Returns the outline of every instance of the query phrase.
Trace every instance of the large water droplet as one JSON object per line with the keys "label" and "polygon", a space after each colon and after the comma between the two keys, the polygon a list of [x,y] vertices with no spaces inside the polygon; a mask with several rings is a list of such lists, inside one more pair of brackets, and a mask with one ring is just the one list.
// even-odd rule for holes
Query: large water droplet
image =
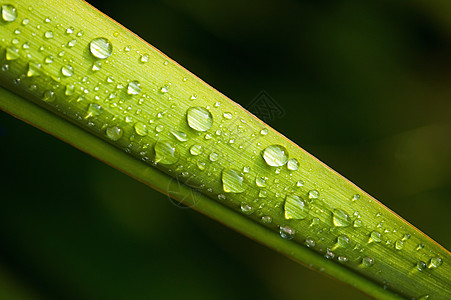
{"label": "large water droplet", "polygon": [[296,195],[287,195],[286,198],[284,207],[285,215],[285,219],[296,219],[300,220],[306,218],[310,210],[305,201],[300,197]]}
{"label": "large water droplet", "polygon": [[238,173],[231,169],[224,169],[222,173],[223,190],[228,193],[241,193],[245,191],[244,184],[243,185],[244,178],[238,174]]}
{"label": "large water droplet", "polygon": [[335,209],[333,212],[333,222],[335,226],[340,227],[346,227],[350,225],[352,221],[351,220],[347,213],[342,210],[338,209]]}
{"label": "large water droplet", "polygon": [[106,130],[106,135],[110,140],[115,141],[119,140],[122,136],[123,135],[123,131],[120,127],[116,126],[112,126],[114,127],[108,127]]}
{"label": "large water droplet", "polygon": [[127,93],[130,95],[136,95],[140,93],[141,91],[140,83],[137,81],[131,81],[128,85],[127,89]]}
{"label": "large water droplet", "polygon": [[280,235],[282,238],[290,240],[293,239],[295,232],[295,230],[289,226],[285,225],[286,226],[281,226],[279,231]]}
{"label": "large water droplet", "polygon": [[175,146],[172,143],[168,141],[157,141],[154,148],[155,152],[155,162],[157,163],[169,165],[177,162],[178,158]]}
{"label": "large water droplet", "polygon": [[15,7],[11,5],[7,4],[1,6],[1,11],[2,19],[6,22],[12,22],[16,20],[17,18],[17,11]]}
{"label": "large water droplet", "polygon": [[147,125],[142,122],[136,122],[134,126],[135,131],[138,135],[143,136],[147,136],[148,132],[148,130]]}
{"label": "large water droplet", "polygon": [[299,166],[299,164],[297,160],[293,158],[294,159],[289,159],[287,163],[287,168],[292,171],[294,171],[298,170]]}
{"label": "large water droplet", "polygon": [[284,147],[280,145],[272,145],[263,150],[262,155],[266,163],[270,166],[276,167],[280,167],[286,164],[288,160],[288,153],[285,147]]}
{"label": "large water droplet", "polygon": [[213,118],[210,112],[206,108],[200,107],[192,107],[187,110],[187,121],[189,126],[194,130],[203,132],[208,130],[212,127],[213,123]]}
{"label": "large water droplet", "polygon": [[90,51],[93,56],[100,59],[105,59],[111,56],[113,49],[112,45],[108,39],[104,38],[95,38],[97,39],[93,39],[90,43]]}

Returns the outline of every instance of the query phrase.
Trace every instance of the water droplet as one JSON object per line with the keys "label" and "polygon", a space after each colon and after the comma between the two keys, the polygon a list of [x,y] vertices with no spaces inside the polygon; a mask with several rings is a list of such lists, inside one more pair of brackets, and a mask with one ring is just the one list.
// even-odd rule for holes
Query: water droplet
{"label": "water droplet", "polygon": [[293,239],[295,232],[295,230],[289,226],[285,225],[280,227],[280,236],[285,239],[289,240]]}
{"label": "water droplet", "polygon": [[66,84],[65,94],[66,96],[70,96],[74,94],[75,90],[75,86],[72,84],[68,84],[67,86]]}
{"label": "water droplet", "polygon": [[212,127],[213,123],[213,118],[211,114],[206,108],[200,107],[192,107],[188,109],[187,114],[187,121],[189,126],[194,130],[203,132],[208,130]]}
{"label": "water droplet", "polygon": [[266,181],[267,180],[263,177],[257,177],[255,181],[257,186],[260,187],[265,187],[267,186]]}
{"label": "water droplet", "polygon": [[357,219],[357,220],[354,221],[353,225],[355,228],[359,228],[362,227],[362,221]]}
{"label": "water droplet", "polygon": [[40,73],[41,65],[33,62],[29,62],[28,64],[28,68],[27,75],[29,77],[35,77],[40,76]]}
{"label": "water droplet", "polygon": [[147,54],[143,54],[140,59],[140,62],[143,63],[147,63],[149,60],[149,55]]}
{"label": "water droplet", "polygon": [[402,240],[398,240],[396,241],[394,246],[396,250],[402,250],[404,248],[404,244]]}
{"label": "water droplet", "polygon": [[154,148],[155,152],[155,162],[158,163],[162,164],[169,165],[173,164],[177,162],[178,158],[175,146],[170,142],[168,141],[157,141]]}
{"label": "water droplet", "polygon": [[268,147],[262,152],[262,155],[266,163],[270,166],[276,167],[280,167],[286,164],[288,160],[288,155],[287,150],[283,146],[277,145],[272,145]]}
{"label": "water droplet", "polygon": [[299,220],[304,219],[307,217],[310,210],[305,201],[300,197],[296,195],[287,195],[285,201],[284,209],[285,213],[285,219],[295,219]]}
{"label": "water droplet", "polygon": [[16,20],[17,18],[17,11],[15,7],[11,5],[7,4],[1,6],[1,11],[2,19],[6,22],[12,22]]}
{"label": "water droplet", "polygon": [[260,133],[260,134],[264,136],[268,134],[269,132],[270,131],[266,128],[265,128],[261,130]]}
{"label": "water droplet", "polygon": [[292,171],[294,171],[298,170],[299,166],[299,164],[297,160],[293,158],[294,159],[289,159],[287,163],[287,168]]}
{"label": "water droplet", "polygon": [[112,55],[113,49],[112,45],[108,39],[104,38],[94,38],[90,43],[90,51],[93,56],[100,59],[105,59]]}
{"label": "water droplet", "polygon": [[319,225],[320,223],[320,219],[315,217],[316,218],[313,218],[311,223],[310,226],[312,226]]}
{"label": "water droplet", "polygon": [[70,27],[66,29],[66,34],[70,34],[74,33],[74,29],[71,27]]}
{"label": "water droplet", "polygon": [[128,85],[127,89],[127,93],[130,95],[136,95],[140,93],[141,91],[140,83],[137,81],[131,81]]}
{"label": "water droplet", "polygon": [[309,190],[308,197],[311,200],[315,200],[319,198],[319,192],[316,190],[311,190],[310,192]]}
{"label": "water droplet", "polygon": [[164,94],[169,92],[169,87],[168,85],[164,85],[160,88],[160,92]]}
{"label": "water droplet", "polygon": [[200,170],[205,170],[206,166],[206,163],[204,162],[199,162],[198,160],[197,165]]}
{"label": "water droplet", "polygon": [[77,42],[77,40],[73,39],[68,42],[68,47],[70,48],[75,46]]}
{"label": "water droplet", "polygon": [[370,234],[370,237],[368,243],[374,242],[379,243],[382,241],[382,237],[380,232],[376,231],[372,231]]}
{"label": "water droplet", "polygon": [[337,260],[341,263],[346,263],[348,260],[348,258],[344,256],[338,256]]}
{"label": "water droplet", "polygon": [[47,31],[44,33],[44,37],[48,39],[52,39],[54,36],[53,32],[51,31]]}
{"label": "water droplet", "polygon": [[337,209],[336,208],[333,212],[333,222],[335,226],[340,227],[346,227],[350,225],[352,221],[351,220],[347,213],[346,214],[343,210]]}
{"label": "water droplet", "polygon": [[44,63],[49,64],[53,63],[53,56],[50,55],[48,56],[44,59]]}
{"label": "water droplet", "polygon": [[184,142],[188,141],[188,138],[186,133],[179,131],[172,130],[171,132],[176,139],[181,142]]}
{"label": "water droplet", "polygon": [[119,140],[122,136],[123,135],[123,131],[120,127],[116,126],[112,126],[114,127],[108,127],[106,130],[106,135],[110,140],[115,141]]}
{"label": "water droplet", "polygon": [[443,262],[441,258],[437,257],[434,257],[430,259],[428,264],[428,268],[430,269],[437,268],[441,266]]}
{"label": "water droplet", "polygon": [[66,65],[61,68],[61,72],[64,76],[69,77],[70,77],[74,74],[74,70],[72,66],[70,65]]}
{"label": "water droplet", "polygon": [[156,132],[160,133],[161,132],[164,130],[164,126],[160,124],[161,125],[157,125],[155,128]]}
{"label": "water droplet", "polygon": [[426,263],[423,261],[418,261],[416,266],[419,271],[422,271],[426,269]]}
{"label": "water droplet", "polygon": [[232,113],[228,112],[224,112],[223,115],[224,118],[229,120],[232,119],[233,116]]}
{"label": "water droplet", "polygon": [[134,125],[135,132],[139,135],[142,136],[147,136],[148,134],[148,130],[147,125],[142,122],[136,122]]}
{"label": "water droplet", "polygon": [[360,195],[358,194],[354,194],[351,199],[351,201],[356,202],[354,201],[358,201],[360,199]]}
{"label": "water droplet", "polygon": [[96,116],[100,115],[103,111],[103,109],[100,105],[95,103],[91,103],[88,107],[88,113],[86,117],[84,118],[90,118],[88,117]]}
{"label": "water droplet", "polygon": [[29,24],[29,19],[25,18],[24,20],[23,18],[22,25],[25,26]]}
{"label": "water droplet", "polygon": [[210,161],[211,161],[213,162],[218,160],[219,156],[218,154],[213,152],[213,154],[212,152],[209,156]]}
{"label": "water droplet", "polygon": [[243,169],[243,173],[249,173],[250,171],[250,167],[246,166],[244,166]]}
{"label": "water droplet", "polygon": [[18,48],[12,46],[8,46],[6,49],[6,60],[15,60],[19,58],[19,49],[16,49]]}
{"label": "water droplet", "polygon": [[56,97],[54,92],[50,90],[46,91],[45,91],[43,95],[43,100],[46,102],[51,102],[55,101]]}
{"label": "water droplet", "polygon": [[243,185],[244,178],[238,174],[238,173],[231,169],[224,169],[222,173],[223,190],[228,193],[241,193],[245,191],[244,184]]}
{"label": "water droplet", "polygon": [[310,248],[312,248],[316,246],[316,242],[310,237],[308,237],[305,241],[305,245]]}
{"label": "water droplet", "polygon": [[262,217],[261,219],[263,223],[268,224],[272,223],[272,218],[273,217],[269,216],[265,215],[267,216],[262,216]]}
{"label": "water droplet", "polygon": [[197,145],[193,145],[190,149],[191,150],[189,150],[192,155],[196,156],[201,154],[202,152],[202,146],[195,144]]}
{"label": "water droplet", "polygon": [[242,202],[241,205],[241,210],[244,214],[249,215],[250,215],[254,212],[254,208],[250,205],[246,203]]}
{"label": "water droplet", "polygon": [[300,180],[296,182],[296,186],[299,187],[300,187],[304,186],[304,182],[301,180]]}
{"label": "water droplet", "polygon": [[343,248],[347,248],[349,247],[351,242],[348,236],[344,235],[341,235],[337,237],[337,246]]}
{"label": "water droplet", "polygon": [[374,265],[374,259],[370,257],[365,257],[362,259],[361,266],[364,267],[370,267]]}

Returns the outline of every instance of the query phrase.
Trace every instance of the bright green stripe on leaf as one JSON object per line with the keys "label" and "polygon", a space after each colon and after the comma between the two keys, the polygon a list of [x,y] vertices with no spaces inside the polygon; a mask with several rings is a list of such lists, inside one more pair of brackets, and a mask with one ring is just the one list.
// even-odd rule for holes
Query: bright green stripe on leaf
{"label": "bright green stripe on leaf", "polygon": [[[325,272],[337,276],[337,270],[343,270],[348,278],[339,278],[357,285],[371,295],[389,297],[390,291],[382,292],[364,278],[397,293],[411,297],[429,296],[438,298],[450,293],[450,254],[361,190],[191,74],[129,32],[80,1],[67,1],[64,9],[57,0],[9,1],[16,8],[17,18],[12,20],[11,14],[2,14],[0,53],[1,72],[0,78],[3,85],[64,118],[140,161],[151,170],[161,171],[201,193],[203,199],[209,199],[218,207],[227,206],[261,230],[278,234],[283,246],[279,247],[260,233],[255,235],[235,224],[233,218],[226,218],[224,222],[266,243],[284,253],[310,264],[304,253],[315,253],[315,263],[321,257],[320,265],[335,266],[326,268]],[[286,251],[288,242],[297,251]],[[195,208],[205,212],[194,201]],[[113,165],[120,164],[111,159]]]}

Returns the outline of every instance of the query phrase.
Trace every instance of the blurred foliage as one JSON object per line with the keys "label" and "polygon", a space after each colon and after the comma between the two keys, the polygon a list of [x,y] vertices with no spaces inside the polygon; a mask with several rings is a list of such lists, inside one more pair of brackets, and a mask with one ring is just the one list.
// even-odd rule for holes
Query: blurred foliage
{"label": "blurred foliage", "polygon": [[[447,248],[451,248],[449,216],[451,209],[451,58],[451,3],[447,1],[380,1],[375,3],[355,1],[233,0],[229,1],[131,0],[90,1],[90,3],[130,29],[245,108],[261,90],[265,90],[286,112],[285,117],[269,120],[271,125],[378,199]],[[0,185],[2,192],[0,206],[0,299],[244,299],[248,298],[285,299],[311,298],[360,299],[366,297],[358,292],[291,262],[277,254],[188,209],[180,209],[164,196],[54,138],[3,113],[0,117],[0,153],[3,176]]]}

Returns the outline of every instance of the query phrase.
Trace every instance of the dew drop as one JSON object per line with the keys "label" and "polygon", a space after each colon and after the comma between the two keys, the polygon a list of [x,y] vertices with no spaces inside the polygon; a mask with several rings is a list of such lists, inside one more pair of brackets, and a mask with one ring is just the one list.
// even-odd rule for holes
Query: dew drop
{"label": "dew drop", "polygon": [[339,235],[337,239],[337,245],[342,248],[347,248],[349,247],[351,242],[348,236],[344,235]]}
{"label": "dew drop", "polygon": [[113,49],[112,45],[108,39],[104,38],[94,38],[90,43],[90,51],[93,56],[100,59],[105,59],[112,55]]}
{"label": "dew drop", "polygon": [[308,197],[311,200],[315,200],[319,198],[319,192],[316,190],[311,190],[310,192],[309,190]]}
{"label": "dew drop", "polygon": [[287,163],[287,168],[292,171],[294,171],[298,170],[299,166],[299,164],[297,160],[293,158],[294,159],[289,159]]}
{"label": "dew drop", "polygon": [[91,69],[94,73],[95,72],[100,70],[102,66],[101,62],[100,61],[96,61],[92,64]]}
{"label": "dew drop", "polygon": [[250,215],[254,212],[254,208],[250,205],[246,203],[242,202],[240,208],[241,206],[241,210],[243,214]]}
{"label": "dew drop", "polygon": [[304,182],[301,180],[300,180],[296,182],[296,186],[299,187],[303,187],[304,186]]}
{"label": "dew drop", "polygon": [[147,125],[142,122],[136,122],[134,125],[135,132],[139,135],[142,136],[147,136],[148,134],[148,130]]}
{"label": "dew drop", "polygon": [[350,225],[352,221],[351,220],[347,213],[346,214],[343,210],[337,209],[336,208],[333,212],[333,222],[335,226],[340,227],[346,227]]}
{"label": "dew drop", "polygon": [[261,219],[263,223],[268,224],[272,223],[272,217],[267,215],[266,216],[262,216]]}
{"label": "dew drop", "polygon": [[359,228],[362,227],[362,221],[357,219],[357,220],[354,221],[353,225],[355,228]]}
{"label": "dew drop", "polygon": [[77,42],[77,40],[73,39],[68,42],[68,47],[70,47],[70,48],[75,46]]}
{"label": "dew drop", "polygon": [[404,242],[402,240],[398,240],[396,241],[394,246],[396,250],[402,250],[404,247]]}
{"label": "dew drop", "polygon": [[137,81],[131,81],[128,85],[127,89],[127,93],[130,95],[136,95],[140,93],[141,91],[140,83]]}
{"label": "dew drop", "polygon": [[140,59],[140,62],[143,63],[147,63],[149,60],[149,55],[147,54],[143,54]]}
{"label": "dew drop", "polygon": [[276,167],[280,167],[286,164],[288,160],[288,154],[286,148],[280,145],[272,145],[263,150],[262,155],[266,163],[270,166]]}
{"label": "dew drop", "polygon": [[185,142],[188,141],[188,138],[186,133],[179,131],[172,130],[171,132],[174,137],[179,141],[181,142]]}
{"label": "dew drop", "polygon": [[269,131],[267,128],[262,128],[264,129],[260,130],[260,134],[263,135],[267,135]]}
{"label": "dew drop", "polygon": [[424,261],[418,261],[416,265],[417,269],[420,271],[421,271],[425,270],[427,265],[426,264]]}
{"label": "dew drop", "polygon": [[168,85],[164,85],[160,88],[160,92],[164,94],[168,93],[169,91],[169,87]]}
{"label": "dew drop", "polygon": [[437,257],[434,257],[430,259],[427,267],[430,269],[432,269],[437,268],[441,266],[443,262],[441,258]]}
{"label": "dew drop", "polygon": [[197,145],[193,145],[190,149],[191,150],[189,150],[192,155],[197,156],[201,154],[202,152],[202,146],[195,144]]}
{"label": "dew drop", "polygon": [[51,31],[47,31],[44,33],[44,37],[48,39],[52,39],[54,36],[53,32]]}
{"label": "dew drop", "polygon": [[55,101],[56,97],[54,92],[50,90],[46,91],[45,91],[43,95],[43,100],[46,102],[51,102]]}
{"label": "dew drop", "polygon": [[213,152],[213,154],[212,152],[209,156],[210,161],[211,161],[213,162],[218,160],[219,156],[218,154]]}
{"label": "dew drop", "polygon": [[351,199],[352,202],[358,201],[360,199],[360,195],[358,194],[354,194]]}
{"label": "dew drop", "polygon": [[365,257],[362,259],[361,266],[364,267],[370,267],[374,265],[374,259],[370,257]]}
{"label": "dew drop", "polygon": [[33,62],[29,62],[28,65],[27,77],[35,77],[40,76],[41,72],[40,74],[41,65]]}
{"label": "dew drop", "polygon": [[348,258],[344,256],[338,256],[337,260],[341,263],[346,263],[348,260]]}
{"label": "dew drop", "polygon": [[72,66],[70,65],[66,65],[61,68],[61,72],[64,76],[69,77],[70,77],[74,74],[74,70]]}
{"label": "dew drop", "polygon": [[23,18],[22,25],[25,26],[29,24],[29,19],[25,18],[24,20]]}
{"label": "dew drop", "polygon": [[53,63],[53,56],[50,55],[48,56],[44,59],[44,63],[49,64]]}
{"label": "dew drop", "polygon": [[316,242],[310,237],[308,237],[305,241],[305,245],[310,248],[312,248],[316,246]]}
{"label": "dew drop", "polygon": [[228,112],[224,112],[223,115],[224,118],[229,120],[232,119],[233,116],[232,113]]}
{"label": "dew drop", "polygon": [[380,232],[376,231],[372,231],[370,234],[370,237],[368,243],[374,242],[379,243],[382,241],[382,237]]}
{"label": "dew drop", "polygon": [[70,84],[66,85],[65,91],[65,95],[68,96],[70,96],[74,94],[75,90],[75,86],[73,84]]}
{"label": "dew drop", "polygon": [[120,127],[116,126],[112,126],[114,127],[108,127],[106,130],[106,135],[110,140],[115,141],[119,140],[122,136],[123,135],[123,131]]}
{"label": "dew drop", "polygon": [[6,60],[15,60],[19,58],[19,49],[13,46],[8,46],[6,49]]}
{"label": "dew drop", "polygon": [[308,207],[306,202],[300,197],[296,195],[287,195],[285,201],[284,209],[285,215],[285,219],[293,219],[300,220],[305,219],[308,215],[310,208]]}
{"label": "dew drop", "polygon": [[157,141],[154,147],[155,153],[155,162],[158,163],[162,164],[169,165],[173,164],[177,162],[178,158],[175,146],[170,142],[168,141]]}
{"label": "dew drop", "polygon": [[15,7],[11,5],[7,4],[1,6],[1,11],[2,19],[6,22],[12,22],[16,20],[17,18],[17,11]]}
{"label": "dew drop", "polygon": [[210,112],[206,108],[200,107],[192,107],[187,110],[187,121],[189,126],[194,130],[203,132],[208,130],[212,127],[213,123],[213,118]]}
{"label": "dew drop", "polygon": [[103,111],[103,109],[100,105],[95,103],[91,103],[88,107],[88,113],[86,117],[84,118],[87,118],[100,115]]}
{"label": "dew drop", "polygon": [[423,249],[425,247],[424,244],[421,243],[417,245],[416,250],[419,251]]}
{"label": "dew drop", "polygon": [[266,181],[267,180],[263,177],[257,177],[255,181],[257,186],[260,187],[265,187],[267,186]]}
{"label": "dew drop", "polygon": [[243,185],[244,178],[238,174],[238,173],[231,169],[224,169],[222,172],[222,185],[224,192],[229,193],[242,193],[245,191],[244,184]]}
{"label": "dew drop", "polygon": [[295,232],[295,230],[289,226],[285,225],[280,227],[280,231],[279,232],[281,237],[285,239],[289,240],[293,239]]}
{"label": "dew drop", "polygon": [[156,132],[160,133],[161,132],[164,130],[164,126],[160,124],[161,125],[157,125],[155,128]]}
{"label": "dew drop", "polygon": [[246,166],[244,166],[243,169],[243,173],[247,173],[246,174],[250,172],[250,167]]}

